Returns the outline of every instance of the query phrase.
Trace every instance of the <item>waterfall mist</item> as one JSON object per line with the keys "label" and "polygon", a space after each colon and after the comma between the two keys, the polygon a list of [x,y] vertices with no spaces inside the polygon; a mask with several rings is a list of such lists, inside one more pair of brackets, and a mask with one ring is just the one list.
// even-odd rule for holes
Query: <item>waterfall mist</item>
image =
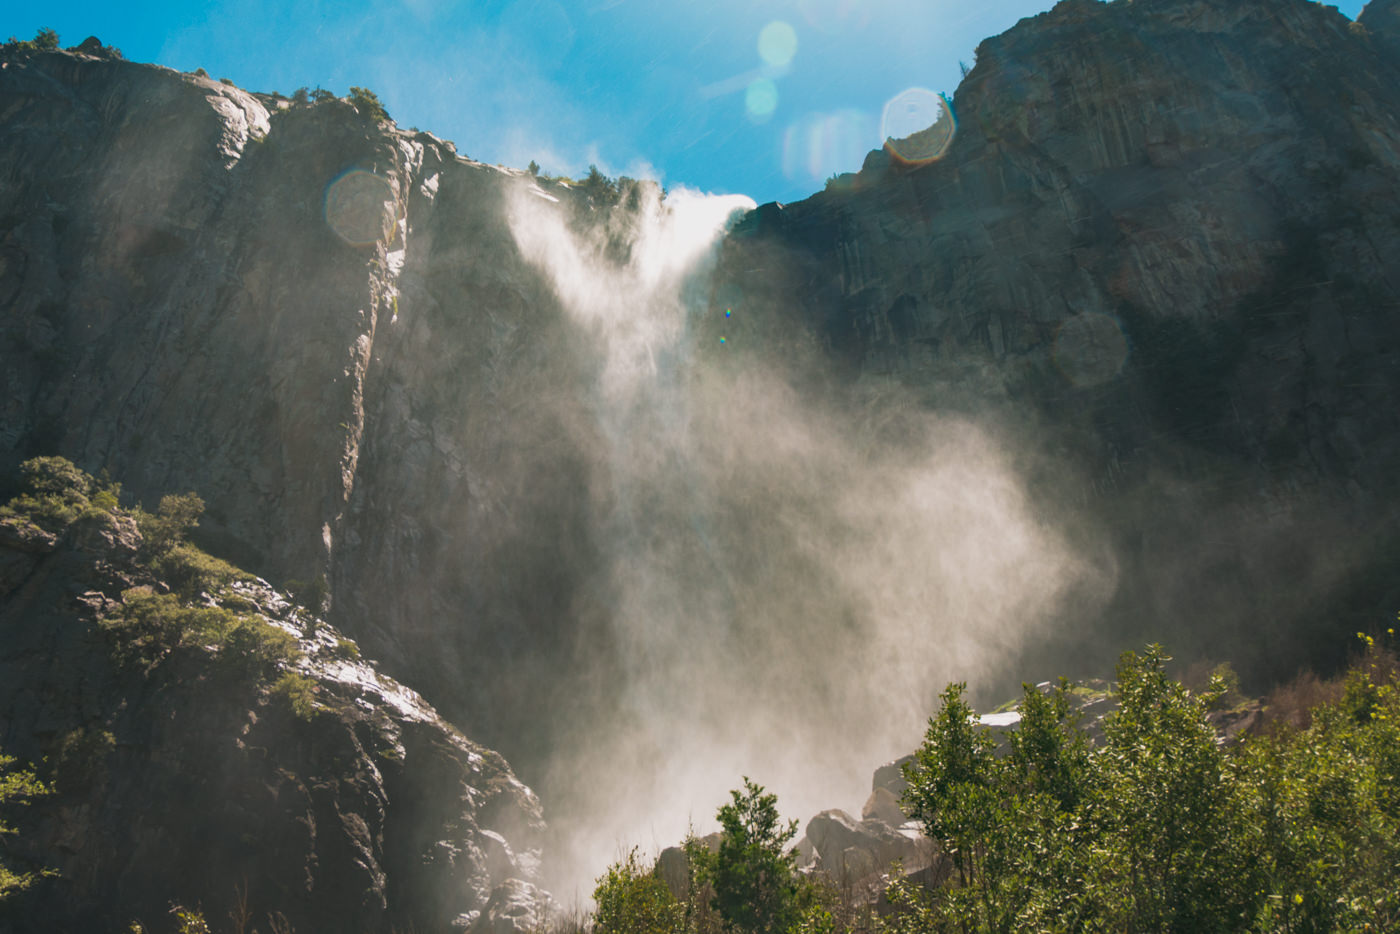
{"label": "waterfall mist", "polygon": [[606,608],[605,633],[579,651],[564,673],[558,742],[539,786],[556,836],[546,880],[562,899],[587,898],[597,875],[632,844],[652,851],[713,828],[715,809],[746,774],[777,793],[783,815],[805,819],[824,807],[860,808],[875,766],[914,747],[938,691],[948,680],[975,678],[1016,648],[1080,586],[1102,591],[1106,573],[1074,550],[1032,501],[1004,436],[968,417],[939,414],[892,396],[834,401],[802,391],[798,362],[775,354],[733,354],[702,324],[727,310],[709,305],[715,248],[731,215],[752,202],[675,190],[665,199],[646,189],[636,211],[614,210],[605,222],[571,223],[567,209],[522,188],[510,204],[509,226],[522,255],[544,272],[594,359],[596,375],[583,408],[592,419],[588,505],[606,569],[594,585]]}

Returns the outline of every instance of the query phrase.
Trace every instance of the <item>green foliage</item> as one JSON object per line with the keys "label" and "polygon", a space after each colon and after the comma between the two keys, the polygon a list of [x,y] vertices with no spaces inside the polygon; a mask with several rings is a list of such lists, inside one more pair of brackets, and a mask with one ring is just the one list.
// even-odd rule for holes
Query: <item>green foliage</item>
{"label": "green foliage", "polygon": [[154,662],[178,648],[199,648],[215,652],[222,662],[239,673],[261,675],[281,664],[294,659],[300,655],[296,637],[254,615],[240,615],[222,607],[184,606],[177,594],[157,594],[146,588],[134,588],[124,592],[122,609],[103,621],[102,625],[118,642],[124,653]]}
{"label": "green foliage", "polygon": [[[50,793],[50,789],[30,770],[13,768],[15,759],[0,752],[0,808],[8,809],[17,805],[26,805],[30,800]],[[34,882],[36,873],[20,873],[0,861],[0,902],[10,895],[23,890]],[[15,829],[0,818],[0,835],[15,834]]]}
{"label": "green foliage", "polygon": [[310,91],[310,98],[313,103],[320,103],[336,99],[336,96],[330,91],[318,87]]}
{"label": "green foliage", "polygon": [[143,540],[143,549],[150,555],[161,555],[182,541],[192,529],[198,526],[198,520],[205,508],[203,500],[194,492],[181,494],[168,494],[162,497],[156,512],[152,514],[138,508],[135,515]]}
{"label": "green foliage", "polygon": [[0,508],[0,518],[31,522],[48,532],[59,533],[83,514],[91,504],[90,495],[102,492],[90,476],[64,457],[35,457],[22,463],[20,469],[25,491]]}
{"label": "green foliage", "polygon": [[176,905],[171,908],[171,913],[176,919],[176,934],[211,934],[211,928],[204,917],[202,911],[187,908],[181,905]]}
{"label": "green foliage", "polygon": [[273,697],[282,699],[287,704],[294,715],[303,720],[310,721],[319,713],[324,712],[325,708],[317,702],[315,696],[318,689],[317,683],[314,679],[293,671],[285,671],[272,686],[271,691]]}
{"label": "green foliage", "polygon": [[225,561],[210,555],[193,545],[182,542],[169,547],[151,559],[151,566],[183,599],[190,600],[203,593],[219,594],[233,582],[251,580],[252,576]]}
{"label": "green foliage", "polygon": [[962,685],[951,685],[907,776],[906,805],[951,858],[955,872],[931,894],[898,884],[888,894],[898,911],[880,926],[890,934],[936,931],[980,932],[1053,931],[1270,932],[1400,929],[1400,891],[1394,883],[1400,862],[1400,724],[1395,657],[1368,640],[1367,656],[1348,678],[1346,698],[1316,709],[1310,729],[1251,738],[1235,749],[1220,746],[1206,714],[1231,688],[1229,672],[1218,669],[1209,689],[1198,696],[1165,674],[1161,648],[1123,655],[1118,671],[1118,709],[1104,719],[1102,745],[1093,751],[1073,713],[1073,692],[1065,682],[1045,695],[1027,685],[1018,726],[1007,734],[1003,755],[962,698]]}
{"label": "green foliage", "polygon": [[32,40],[18,40],[12,35],[5,45],[16,48],[40,51],[50,51],[59,49],[59,35],[52,28],[40,28]]}
{"label": "green foliage", "polygon": [[540,172],[540,167],[536,161],[531,160],[527,168],[531,175],[538,177]]}
{"label": "green foliage", "polygon": [[590,164],[587,176],[575,184],[587,196],[590,202],[599,205],[610,205],[618,202],[620,190],[619,183],[605,175],[594,164]]}
{"label": "green foliage", "polygon": [[309,103],[309,89],[303,86],[296,89],[292,94],[291,99],[294,104],[303,105]]}
{"label": "green foliage", "polygon": [[643,868],[635,846],[624,859],[610,866],[605,874],[598,879],[594,893],[596,908],[594,923],[595,934],[681,934],[685,929],[685,906],[676,900],[667,886],[653,871]]}
{"label": "green foliage", "polygon": [[797,834],[797,821],[780,822],[775,796],[745,777],[743,790],[731,791],[731,801],[717,810],[723,834],[716,854],[695,846],[689,850],[698,880],[712,888],[710,904],[729,930],[743,934],[772,934],[788,930],[797,922],[807,891],[796,871],[796,850],[784,849]]}
{"label": "green foliage", "polygon": [[348,96],[351,104],[361,115],[377,121],[389,121],[390,117],[375,93],[364,87],[350,86]]}
{"label": "green foliage", "polygon": [[346,659],[357,660],[361,657],[361,653],[356,643],[352,640],[344,638],[337,638],[335,646],[333,651],[335,656]]}

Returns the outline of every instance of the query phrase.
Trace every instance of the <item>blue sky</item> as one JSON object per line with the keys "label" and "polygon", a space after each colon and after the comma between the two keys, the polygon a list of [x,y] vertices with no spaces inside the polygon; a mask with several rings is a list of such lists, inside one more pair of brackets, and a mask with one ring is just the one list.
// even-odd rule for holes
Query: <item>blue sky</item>
{"label": "blue sky", "polygon": [[[351,84],[374,89],[400,126],[415,126],[456,142],[459,152],[484,161],[524,167],[532,158],[553,174],[579,174],[592,162],[608,173],[650,177],[718,193],[744,193],[758,200],[797,200],[820,188],[831,173],[856,170],[867,151],[880,145],[885,104],[912,87],[951,94],[979,41],[1053,5],[1052,0],[471,0],[223,0],[207,3],[163,2],[97,3],[84,0],[41,11],[34,2],[0,15],[0,35],[30,38],[41,25],[57,29],[65,46],[92,34],[131,58],[226,77],[249,90],[291,92],[299,87],[322,87],[343,95]],[[1346,0],[1339,9],[1354,18],[1364,0]]]}

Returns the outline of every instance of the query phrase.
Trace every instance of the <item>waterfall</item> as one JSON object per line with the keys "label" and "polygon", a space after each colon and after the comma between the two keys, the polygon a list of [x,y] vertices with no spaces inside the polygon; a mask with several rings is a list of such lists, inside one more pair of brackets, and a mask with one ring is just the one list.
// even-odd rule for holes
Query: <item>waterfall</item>
{"label": "waterfall", "polygon": [[[1057,534],[1038,519],[1004,445],[982,427],[885,397],[876,405],[820,403],[804,397],[783,357],[718,343],[704,316],[751,314],[751,309],[709,305],[716,250],[728,218],[752,201],[680,191],[645,197],[635,211],[618,208],[587,224],[571,223],[568,208],[522,188],[511,204],[509,225],[521,254],[543,271],[596,359],[587,407],[602,443],[588,490],[597,539],[605,550],[611,684],[588,686],[586,656],[566,676],[580,684],[577,709],[558,712],[572,719],[541,791],[557,834],[554,891],[587,897],[594,877],[633,844],[652,851],[713,828],[714,811],[746,774],[777,793],[784,815],[805,819],[823,807],[861,808],[875,765],[913,748],[944,680],[984,670],[1049,613],[1084,566]],[[898,419],[897,432],[869,417],[874,408]]]}

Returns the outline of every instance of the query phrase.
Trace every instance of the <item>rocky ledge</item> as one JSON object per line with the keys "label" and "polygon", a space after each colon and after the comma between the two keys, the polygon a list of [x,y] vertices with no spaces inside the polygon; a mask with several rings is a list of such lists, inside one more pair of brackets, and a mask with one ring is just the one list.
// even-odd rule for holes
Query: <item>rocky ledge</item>
{"label": "rocky ledge", "polygon": [[201,913],[211,924],[306,931],[473,930],[505,931],[532,924],[549,899],[534,885],[543,823],[538,800],[498,754],[470,741],[412,690],[383,675],[341,634],[264,582],[182,545],[202,569],[195,585],[165,579],[135,517],[96,498],[72,521],[36,521],[11,505],[0,516],[0,748],[36,769],[52,790],[12,817],[20,832],[6,840],[6,864],[40,873],[35,884],[0,908],[0,931],[123,930],[134,921],[150,932],[172,925],[176,906]]}

